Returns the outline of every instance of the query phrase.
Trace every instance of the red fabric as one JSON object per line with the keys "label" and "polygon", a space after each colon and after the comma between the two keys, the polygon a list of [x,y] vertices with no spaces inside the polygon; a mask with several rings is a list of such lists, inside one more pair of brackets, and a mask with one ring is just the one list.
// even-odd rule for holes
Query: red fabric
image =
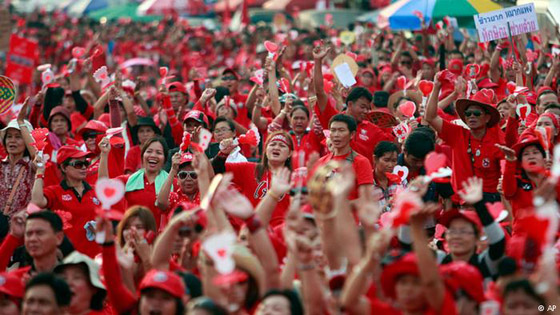
{"label": "red fabric", "polygon": [[122,279],[120,271],[120,267],[117,261],[115,246],[106,246],[102,248],[102,256],[103,258],[102,269],[105,280],[105,285],[107,289],[107,296],[114,309],[120,314],[131,311],[135,306],[137,302],[137,297],[130,292],[124,285]]}
{"label": "red fabric", "polygon": [[5,271],[9,263],[14,251],[19,247],[23,245],[23,238],[15,238],[12,234],[8,234],[5,238],[0,246],[0,271]]}
{"label": "red fabric", "polygon": [[[429,306],[422,313],[426,315],[436,315],[443,314],[447,315],[458,314],[453,296],[446,289],[441,311],[437,312]],[[381,301],[375,298],[370,300],[371,309],[370,314],[374,314],[378,315],[382,314],[393,315],[403,314],[403,312],[387,303]]]}
{"label": "red fabric", "polygon": [[61,210],[71,213],[72,217],[69,223],[73,226],[64,231],[66,235],[74,245],[75,249],[93,258],[101,251],[99,247],[96,243],[87,240],[84,225],[89,221],[95,220],[96,214],[96,210],[100,205],[100,201],[97,199],[94,187],[84,191],[81,201],[76,197],[73,188],[65,189],[60,184],[44,188],[44,195],[47,200],[47,204],[46,208],[53,210]]}
{"label": "red fabric", "polygon": [[[353,168],[355,173],[355,186],[353,190],[349,195],[349,200],[358,199],[358,190],[359,186],[364,185],[373,185],[374,183],[372,166],[369,162],[363,155],[357,154],[352,163]],[[347,155],[336,156],[332,153],[321,158],[317,163],[312,173],[319,167],[326,164],[332,160],[343,161],[347,159],[350,153],[346,154]]]}
{"label": "red fabric", "polygon": [[[453,171],[452,180],[452,184],[454,191],[459,191],[462,187],[462,183],[474,175],[483,179],[483,191],[489,193],[496,193],[499,178],[501,175],[500,160],[504,158],[503,153],[494,144],[499,143],[504,144],[503,135],[497,127],[490,128],[482,140],[476,139],[471,135],[470,131],[460,126],[444,121],[443,122],[442,132],[438,135],[452,148],[452,167]],[[472,154],[474,158],[474,166],[472,165],[471,158],[467,151],[470,139]],[[481,155],[476,157],[476,152],[480,148]]]}
{"label": "red fabric", "polygon": [[235,119],[239,124],[246,128],[249,128],[251,122],[246,104],[248,96],[243,94],[236,93],[231,96],[234,104],[231,104],[236,107],[237,111],[237,116]]}
{"label": "red fabric", "polygon": [[[364,120],[358,123],[356,134],[350,143],[353,150],[360,154],[368,160],[371,166],[373,166],[373,152],[377,144],[381,141],[394,141],[394,136],[383,131],[383,129],[368,121]],[[328,124],[331,117],[339,113],[335,108],[331,101],[329,100],[324,111],[322,113],[317,105],[315,108],[315,112],[324,129],[328,128]]]}
{"label": "red fabric", "polygon": [[[257,164],[252,162],[242,162],[240,163],[226,163],[226,171],[234,174],[233,182],[239,189],[250,201],[256,207],[262,198],[263,199],[270,187],[271,175],[269,171],[265,171],[260,181],[257,182],[255,171]],[[284,222],[284,218],[290,203],[290,197],[286,195],[281,198],[271,216],[270,226],[274,227]]]}
{"label": "red fabric", "polygon": [[126,156],[125,165],[125,170],[124,168],[125,173],[133,173],[140,169],[142,167],[141,150],[140,146],[139,145],[135,145],[130,148]]}
{"label": "red fabric", "polygon": [[295,155],[298,151],[302,150],[305,152],[304,165],[296,165],[300,162],[292,160],[292,164],[294,165],[294,169],[301,167],[305,167],[310,156],[314,151],[320,154],[322,147],[321,141],[322,141],[324,137],[319,137],[312,131],[305,133],[299,142],[295,133],[290,132],[293,141],[294,147],[293,151]]}
{"label": "red fabric", "polygon": [[[108,155],[108,160],[107,164],[108,166],[109,177],[112,178],[123,175],[124,165],[124,158],[125,150],[124,146],[113,146]],[[92,163],[88,168],[86,180],[90,185],[94,185],[97,181],[98,177],[99,159],[95,159]]]}

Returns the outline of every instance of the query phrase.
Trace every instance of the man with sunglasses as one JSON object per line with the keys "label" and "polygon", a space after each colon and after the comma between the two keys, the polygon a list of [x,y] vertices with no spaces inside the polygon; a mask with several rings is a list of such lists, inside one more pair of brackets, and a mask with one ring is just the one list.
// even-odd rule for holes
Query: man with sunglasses
{"label": "man with sunglasses", "polygon": [[67,222],[70,227],[64,231],[77,250],[93,258],[97,254],[100,252],[100,248],[93,242],[87,241],[85,226],[87,222],[95,220],[96,213],[96,209],[100,206],[100,202],[97,197],[94,188],[87,183],[86,179],[89,162],[86,158],[91,154],[84,152],[73,146],[65,145],[58,150],[57,157],[57,162],[63,176],[63,179],[60,184],[44,187],[44,180],[45,161],[38,155],[34,161],[37,168],[36,176],[32,192],[32,197],[31,202],[43,209],[59,210],[67,214]]}
{"label": "man with sunglasses", "polygon": [[470,99],[460,99],[456,101],[456,113],[467,126],[469,130],[444,120],[437,114],[438,96],[441,89],[441,83],[436,75],[433,92],[430,96],[425,114],[425,120],[438,132],[438,136],[450,146],[453,152],[452,159],[452,186],[455,193],[462,189],[461,184],[469,178],[475,176],[483,179],[484,202],[496,202],[501,200],[500,195],[497,190],[498,182],[501,175],[500,160],[504,159],[504,155],[495,145],[504,143],[504,135],[497,125],[500,120],[500,113],[492,104],[493,93],[488,90],[482,90],[478,92]]}
{"label": "man with sunglasses", "polygon": [[222,78],[221,76],[222,83],[221,85],[229,90],[229,94],[234,103],[230,105],[235,107],[237,111],[237,115],[235,119],[237,122],[246,128],[249,128],[251,121],[249,117],[249,110],[253,110],[246,107],[248,95],[239,93],[239,81],[240,77],[234,69],[230,68],[226,68],[222,73]]}

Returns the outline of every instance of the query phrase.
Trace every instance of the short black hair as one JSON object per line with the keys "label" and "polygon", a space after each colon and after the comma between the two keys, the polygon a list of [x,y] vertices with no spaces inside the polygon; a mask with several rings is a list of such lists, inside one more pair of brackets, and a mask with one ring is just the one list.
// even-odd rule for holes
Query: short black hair
{"label": "short black hair", "polygon": [[60,277],[56,276],[52,273],[39,273],[28,282],[26,286],[26,292],[32,288],[38,286],[47,286],[51,288],[55,296],[56,302],[59,307],[65,307],[70,305],[72,294],[68,284]]}
{"label": "short black hair", "polygon": [[559,109],[560,111],[560,104],[550,104],[545,107],[545,112],[550,109]]}
{"label": "short black hair", "polygon": [[218,86],[217,88],[216,86],[216,93],[214,97],[214,100],[215,98],[217,105],[225,96],[230,95],[229,89],[225,88],[227,87]]}
{"label": "short black hair", "polygon": [[357,124],[355,119],[351,116],[344,114],[337,114],[332,117],[329,122],[329,129],[333,122],[342,122],[346,124],[350,132],[351,133],[356,131],[357,129]]}
{"label": "short black hair", "polygon": [[393,142],[385,141],[380,141],[376,146],[374,150],[374,155],[377,159],[378,158],[382,157],[385,153],[393,152],[397,152],[398,154],[398,149],[397,145]]}
{"label": "short black hair", "polygon": [[216,130],[215,129],[218,123],[223,122],[227,122],[227,123],[229,127],[232,132],[235,131],[235,126],[233,122],[229,119],[225,117],[221,116],[216,118],[213,124],[212,130]]}
{"label": "short black hair", "polygon": [[290,315],[303,315],[304,313],[303,306],[301,300],[297,294],[292,290],[288,289],[282,290],[272,289],[265,293],[261,301],[264,301],[267,297],[274,296],[282,296],[286,298],[290,303]]}
{"label": "short black hair", "polygon": [[370,104],[373,100],[373,97],[371,93],[367,88],[359,86],[352,88],[346,99],[346,100],[347,105],[349,102],[354,102],[361,98],[366,98]]}
{"label": "short black hair", "polygon": [[46,210],[35,212],[34,212],[27,217],[27,221],[31,220],[32,219],[40,219],[46,221],[50,224],[52,228],[55,233],[64,231],[63,230],[63,224],[62,220],[59,215],[54,212]]}
{"label": "short black hair", "polygon": [[404,144],[404,149],[406,153],[411,155],[419,159],[422,159],[430,152],[434,151],[435,145],[433,140],[424,132],[413,131],[407,138]]}
{"label": "short black hair", "polygon": [[541,305],[545,304],[544,298],[539,295],[535,290],[532,284],[526,279],[519,280],[515,280],[508,283],[504,289],[503,296],[504,301],[506,296],[512,292],[521,291],[537,301]]}
{"label": "short black hair", "polygon": [[389,96],[390,96],[388,92],[384,91],[375,91],[373,95],[373,103],[375,107],[382,108],[386,108],[388,103]]}

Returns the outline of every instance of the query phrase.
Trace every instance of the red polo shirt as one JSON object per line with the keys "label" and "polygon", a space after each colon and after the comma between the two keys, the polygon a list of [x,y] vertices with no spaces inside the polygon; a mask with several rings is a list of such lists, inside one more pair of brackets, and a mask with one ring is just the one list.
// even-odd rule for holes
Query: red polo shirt
{"label": "red polo shirt", "polygon": [[[257,164],[252,162],[241,162],[239,163],[226,163],[226,171],[233,173],[234,176],[233,181],[241,192],[248,198],[255,207],[264,197],[270,187],[271,179],[271,175],[269,171],[265,171],[258,182],[255,175],[255,171]],[[284,222],[285,216],[290,203],[290,196],[284,195],[277,204],[270,221],[270,226],[274,227]]]}
{"label": "red polo shirt", "polygon": [[83,194],[80,198],[74,187],[69,187],[64,179],[59,185],[55,185],[44,188],[44,195],[48,201],[46,207],[54,211],[59,210],[71,213],[71,218],[67,223],[72,226],[64,230],[65,233],[72,243],[75,249],[93,258],[101,252],[100,248],[95,242],[87,240],[84,225],[89,221],[95,220],[96,214],[96,209],[100,206],[100,202],[97,198],[94,188],[90,186],[87,182],[83,181],[84,189]]}
{"label": "red polo shirt", "polygon": [[[150,184],[144,175],[144,189],[132,191],[125,192],[124,199],[126,203],[124,210],[136,205],[142,206],[147,208],[151,211],[154,216],[158,230],[159,230],[160,223],[164,215],[161,211],[156,205],[157,197],[155,187],[155,181]],[[116,177],[116,179],[122,181],[125,186],[131,174],[127,174]]]}
{"label": "red polo shirt", "polygon": [[[363,120],[358,123],[356,133],[351,142],[351,148],[368,160],[371,166],[373,166],[373,153],[376,145],[381,141],[394,141],[394,136],[391,134],[384,131],[383,129],[369,121]],[[331,117],[339,113],[329,99],[324,111],[322,113],[317,105],[315,107],[315,111],[323,128],[328,128],[328,124]]]}
{"label": "red polo shirt", "polygon": [[249,128],[249,126],[251,122],[246,104],[248,96],[243,94],[236,93],[232,95],[232,99],[234,104],[237,111],[237,115],[235,119],[237,122],[246,128]]}
{"label": "red polo shirt", "polygon": [[[372,167],[370,163],[365,157],[361,155],[356,153],[355,156],[351,162],[355,175],[355,186],[353,190],[349,195],[349,200],[353,200],[359,198],[358,191],[358,187],[362,185],[374,185],[373,172]],[[345,155],[336,156],[332,153],[322,157],[316,164],[314,170],[310,174],[311,177],[317,168],[328,163],[328,162],[332,160],[341,161],[352,159],[348,157],[350,157],[351,152]]]}
{"label": "red polo shirt", "polygon": [[[452,149],[452,186],[455,192],[462,189],[462,183],[472,176],[476,176],[483,179],[483,191],[487,193],[497,193],[497,187],[499,179],[501,175],[500,160],[504,159],[504,155],[494,144],[504,144],[504,135],[498,127],[493,127],[488,129],[485,136],[481,139],[476,139],[472,136],[470,131],[460,126],[451,123],[444,120],[441,133],[439,133],[439,137],[447,143]],[[468,152],[469,144],[471,148],[474,165]],[[480,151],[479,156],[476,151]]]}

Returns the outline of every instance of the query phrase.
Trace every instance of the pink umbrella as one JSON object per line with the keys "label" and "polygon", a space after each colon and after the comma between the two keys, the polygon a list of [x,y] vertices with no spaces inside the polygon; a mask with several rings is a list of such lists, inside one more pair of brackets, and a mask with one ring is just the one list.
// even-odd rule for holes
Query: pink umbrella
{"label": "pink umbrella", "polygon": [[127,60],[120,65],[120,68],[126,68],[134,66],[155,66],[155,62],[150,59],[146,58],[134,58]]}

